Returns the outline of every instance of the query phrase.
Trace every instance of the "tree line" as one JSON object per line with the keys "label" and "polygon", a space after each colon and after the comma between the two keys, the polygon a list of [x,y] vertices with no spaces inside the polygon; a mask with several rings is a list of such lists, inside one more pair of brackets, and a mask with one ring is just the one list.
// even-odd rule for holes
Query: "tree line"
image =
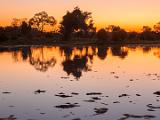
{"label": "tree line", "polygon": [[[153,26],[153,30],[151,27],[147,26],[143,26],[142,31],[143,32],[128,32],[121,28],[120,26],[110,25],[104,28],[97,30],[94,24],[94,23],[91,12],[83,11],[78,7],[74,7],[73,11],[67,11],[67,12],[62,18],[62,20],[59,24],[53,16],[50,16],[44,11],[37,13],[30,19],[29,20],[25,19],[18,19],[14,18],[12,21],[11,26],[4,27],[0,27],[0,42],[1,42],[9,40],[14,40],[27,38],[28,39],[33,39],[33,38],[37,39],[41,38],[42,39],[51,39],[56,38],[60,40],[67,41],[76,40],[76,38],[87,38],[90,40],[94,40],[98,43],[101,43],[120,42],[132,40],[145,40],[147,41],[160,40],[160,22]],[[51,29],[50,32],[46,32],[45,29]]]}

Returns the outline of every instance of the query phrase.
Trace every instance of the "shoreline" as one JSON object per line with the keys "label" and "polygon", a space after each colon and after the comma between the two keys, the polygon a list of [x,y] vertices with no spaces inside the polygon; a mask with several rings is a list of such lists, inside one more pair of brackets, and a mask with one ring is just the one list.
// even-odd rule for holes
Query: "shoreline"
{"label": "shoreline", "polygon": [[79,42],[81,41],[42,41],[40,42],[39,40],[35,42],[34,41],[30,42],[23,43],[21,42],[10,43],[12,44],[8,43],[10,42],[5,42],[0,44],[0,48],[7,48],[22,47],[34,47],[39,46],[37,47],[42,46],[53,46],[68,47],[88,46],[118,46],[116,45],[121,46],[145,46],[143,45],[148,46],[160,46],[160,40],[152,41],[129,41],[117,42],[103,43],[99,44],[94,41],[88,41],[90,40],[84,41]]}

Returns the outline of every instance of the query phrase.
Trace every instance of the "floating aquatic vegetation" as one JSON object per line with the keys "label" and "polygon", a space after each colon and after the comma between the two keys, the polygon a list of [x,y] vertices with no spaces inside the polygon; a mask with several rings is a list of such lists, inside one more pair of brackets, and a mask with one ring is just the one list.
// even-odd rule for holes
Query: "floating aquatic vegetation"
{"label": "floating aquatic vegetation", "polygon": [[119,95],[119,97],[126,97],[131,95],[125,94],[121,94],[123,95]]}
{"label": "floating aquatic vegetation", "polygon": [[47,91],[43,90],[38,89],[39,90],[37,90],[33,93],[37,94],[44,93]]}
{"label": "floating aquatic vegetation", "polygon": [[159,95],[160,95],[160,91],[157,91],[152,94]]}
{"label": "floating aquatic vegetation", "polygon": [[55,105],[56,108],[67,109],[76,107],[80,107],[81,106],[77,104],[79,103],[72,103],[74,104],[68,103],[64,104],[56,106]]}
{"label": "floating aquatic vegetation", "polygon": [[73,96],[62,94],[57,94],[59,95],[54,95],[62,98],[66,98],[71,97]]}
{"label": "floating aquatic vegetation", "polygon": [[15,115],[11,115],[8,117],[4,118],[0,118],[0,120],[15,120],[17,119],[13,116]]}
{"label": "floating aquatic vegetation", "polygon": [[108,108],[95,108],[94,111],[97,115],[106,113],[108,110]]}
{"label": "floating aquatic vegetation", "polygon": [[155,118],[155,116],[151,115],[139,115],[127,114],[123,114],[124,117],[123,117],[117,120],[125,120],[131,118],[137,119],[141,118],[145,119],[149,120],[147,119]]}
{"label": "floating aquatic vegetation", "polygon": [[93,92],[89,93],[86,93],[86,95],[102,95],[102,93],[98,92]]}

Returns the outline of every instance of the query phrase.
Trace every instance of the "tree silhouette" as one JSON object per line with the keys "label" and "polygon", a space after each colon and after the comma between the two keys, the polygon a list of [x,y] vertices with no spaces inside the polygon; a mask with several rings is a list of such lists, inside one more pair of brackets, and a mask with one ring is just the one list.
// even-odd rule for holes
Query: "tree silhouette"
{"label": "tree silhouette", "polygon": [[123,29],[122,29],[118,26],[111,25],[107,28],[112,34],[112,41],[122,41],[126,40],[127,36],[127,32]]}
{"label": "tree silhouette", "polygon": [[143,26],[142,31],[145,32],[151,32],[152,29],[148,26]]}
{"label": "tree silhouette", "polygon": [[154,26],[154,30],[156,33],[160,33],[160,22],[159,22],[155,25]]}
{"label": "tree silhouette", "polygon": [[27,18],[17,19],[19,18],[13,18],[11,23],[12,27],[17,27],[21,26],[23,22],[27,22]]}
{"label": "tree silhouette", "polygon": [[75,7],[73,11],[71,12],[68,11],[66,14],[66,15],[63,16],[63,19],[61,23],[59,24],[61,24],[60,31],[63,34],[64,38],[64,39],[69,40],[67,39],[71,37],[71,33],[76,32],[82,31],[86,33],[87,32],[91,31],[95,31],[95,28],[92,26],[94,26],[93,21],[91,15],[91,13],[89,12],[84,12],[79,9],[81,8]]}
{"label": "tree silhouette", "polygon": [[104,29],[100,29],[97,33],[98,43],[105,43],[109,41],[109,35],[108,31],[107,31]]}
{"label": "tree silhouette", "polygon": [[154,33],[153,33],[151,28],[148,26],[143,26],[142,32],[140,36],[140,39],[143,40],[153,40],[155,36],[154,37]]}
{"label": "tree silhouette", "polygon": [[118,26],[113,25],[109,25],[106,29],[111,32],[115,31],[119,31],[121,28]]}
{"label": "tree silhouette", "polygon": [[5,30],[3,27],[0,27],[0,42],[3,42],[8,40],[8,36],[6,35]]}
{"label": "tree silhouette", "polygon": [[33,27],[38,29],[39,31],[43,32],[44,30],[44,28],[46,25],[53,26],[56,24],[56,21],[54,17],[52,16],[48,16],[48,15],[45,11],[41,11],[43,12],[36,13],[33,18],[32,17],[29,21],[29,24]]}
{"label": "tree silhouette", "polygon": [[31,31],[31,27],[28,23],[27,25],[27,22],[23,21],[21,27],[21,33],[25,35],[29,33]]}

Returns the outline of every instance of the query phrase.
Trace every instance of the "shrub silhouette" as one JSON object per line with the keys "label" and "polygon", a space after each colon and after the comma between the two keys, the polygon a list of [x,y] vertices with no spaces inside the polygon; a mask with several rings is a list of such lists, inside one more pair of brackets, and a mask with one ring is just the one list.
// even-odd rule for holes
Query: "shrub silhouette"
{"label": "shrub silhouette", "polygon": [[154,30],[156,33],[160,33],[160,22],[159,22],[155,25],[154,26]]}
{"label": "shrub silhouette", "polygon": [[128,39],[130,40],[134,40],[138,39],[139,35],[137,32],[129,32],[128,35]]}
{"label": "shrub silhouette", "polygon": [[4,33],[0,33],[0,42],[3,42],[8,40],[8,38]]}
{"label": "shrub silhouette", "polygon": [[104,29],[100,29],[97,33],[98,43],[105,43],[109,41],[109,37],[108,32]]}
{"label": "shrub silhouette", "polygon": [[3,42],[8,40],[8,37],[6,36],[5,29],[2,27],[0,27],[0,42]]}
{"label": "shrub silhouette", "polygon": [[143,26],[143,29],[141,30],[143,30],[141,34],[140,35],[140,39],[143,40],[153,40],[157,37],[156,36],[155,34],[149,26]]}
{"label": "shrub silhouette", "polygon": [[20,25],[21,30],[21,33],[25,35],[31,32],[31,26],[24,21],[23,20],[21,27]]}
{"label": "shrub silhouette", "polygon": [[103,46],[99,46],[97,47],[98,49],[97,56],[102,60],[106,59],[107,55],[107,52],[109,48],[105,46],[101,45]]}
{"label": "shrub silhouette", "polygon": [[118,26],[110,25],[112,26],[108,26],[111,28],[109,28],[111,31],[112,37],[112,41],[122,41],[126,40],[127,36],[127,32],[123,29],[122,29]]}

